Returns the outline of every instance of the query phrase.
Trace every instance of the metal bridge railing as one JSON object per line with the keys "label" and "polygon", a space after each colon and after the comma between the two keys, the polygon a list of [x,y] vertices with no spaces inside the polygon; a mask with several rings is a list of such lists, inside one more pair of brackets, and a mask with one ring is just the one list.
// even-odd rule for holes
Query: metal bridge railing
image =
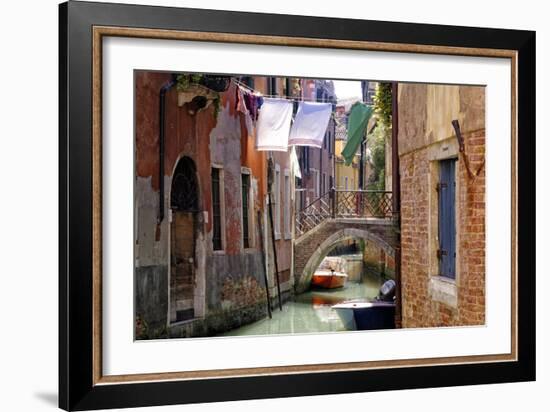
{"label": "metal bridge railing", "polygon": [[342,190],[332,189],[325,193],[298,212],[296,216],[296,235],[300,236],[317,226],[329,218],[392,218],[392,191],[370,190]]}

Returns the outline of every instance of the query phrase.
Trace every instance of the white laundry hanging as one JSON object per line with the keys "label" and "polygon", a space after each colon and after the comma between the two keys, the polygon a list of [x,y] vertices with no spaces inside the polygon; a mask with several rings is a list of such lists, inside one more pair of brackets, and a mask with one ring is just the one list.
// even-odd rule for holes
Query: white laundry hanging
{"label": "white laundry hanging", "polygon": [[288,141],[293,109],[293,105],[291,101],[282,99],[268,98],[264,98],[260,111],[256,127],[256,150],[263,151],[282,151],[286,152],[288,149]]}
{"label": "white laundry hanging", "polygon": [[300,102],[298,110],[291,129],[288,144],[292,145],[309,146],[318,148],[322,148],[324,138],[328,124],[332,111],[332,103],[304,102]]}

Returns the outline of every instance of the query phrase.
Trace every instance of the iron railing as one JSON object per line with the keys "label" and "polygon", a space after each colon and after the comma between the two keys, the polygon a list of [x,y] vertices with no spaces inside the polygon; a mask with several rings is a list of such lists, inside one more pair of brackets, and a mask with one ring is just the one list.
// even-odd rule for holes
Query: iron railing
{"label": "iron railing", "polygon": [[343,190],[331,189],[312,202],[297,213],[295,229],[298,237],[317,226],[324,221],[330,218],[392,218],[392,191],[370,190]]}

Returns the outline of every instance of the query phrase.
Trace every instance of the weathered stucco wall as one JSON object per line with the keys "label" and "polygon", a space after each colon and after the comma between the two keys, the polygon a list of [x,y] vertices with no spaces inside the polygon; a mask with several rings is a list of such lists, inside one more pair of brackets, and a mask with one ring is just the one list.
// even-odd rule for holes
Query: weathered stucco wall
{"label": "weathered stucco wall", "polygon": [[[165,219],[158,225],[159,111],[159,91],[171,78],[170,73],[138,72],[135,79],[136,94],[135,199],[135,313],[140,325],[136,333],[150,338],[163,335],[178,336],[211,335],[265,316],[265,286],[263,278],[265,262],[262,258],[258,228],[257,211],[265,218],[265,196],[267,192],[266,153],[254,151],[254,132],[248,129],[244,115],[236,110],[236,91],[234,83],[221,96],[221,105],[216,117],[214,104],[194,114],[190,114],[187,105],[178,106],[176,87],[166,93],[164,193]],[[179,160],[185,156],[194,161],[199,189],[198,211],[195,215],[194,256],[194,321],[174,325],[169,321],[170,249],[170,190],[174,171]],[[223,169],[223,251],[213,251],[213,234],[212,193],[211,169],[214,165]],[[250,173],[251,198],[250,229],[250,248],[243,249],[242,217],[242,172]],[[290,271],[290,240],[282,240],[278,246],[280,271],[284,274]],[[283,156],[279,161],[284,168],[288,167]],[[267,242],[266,249],[272,246]]]}
{"label": "weathered stucco wall", "polygon": [[[481,87],[399,84],[399,143],[401,190],[401,249],[402,307],[403,327],[466,325],[478,325],[485,323],[485,171],[483,167],[485,148],[485,89]],[[456,280],[438,277],[438,201],[437,184],[439,180],[439,159],[458,158],[456,165]],[[458,154],[458,145],[451,122],[455,119],[459,120],[465,143],[465,153],[474,171],[481,170],[476,178],[468,177],[463,156]]]}
{"label": "weathered stucco wall", "polygon": [[345,179],[347,176],[348,182],[347,190],[354,190],[358,189],[359,179],[359,162],[360,156],[356,155],[350,165],[345,164],[343,157],[341,157],[341,153],[347,142],[343,140],[335,140],[335,152],[337,157],[335,163],[335,189],[346,190],[345,183]]}

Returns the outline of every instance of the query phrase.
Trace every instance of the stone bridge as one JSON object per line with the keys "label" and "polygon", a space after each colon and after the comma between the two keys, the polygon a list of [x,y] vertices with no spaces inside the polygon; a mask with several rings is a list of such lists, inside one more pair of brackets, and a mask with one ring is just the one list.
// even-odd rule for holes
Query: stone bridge
{"label": "stone bridge", "polygon": [[375,243],[390,257],[395,258],[395,249],[398,245],[398,236],[392,218],[392,211],[391,192],[371,191],[339,191],[333,189],[310,204],[298,214],[296,222],[296,238],[294,244],[294,284],[296,293],[301,293],[309,289],[312,275],[326,255],[339,244],[349,239],[363,239],[367,242]]}

